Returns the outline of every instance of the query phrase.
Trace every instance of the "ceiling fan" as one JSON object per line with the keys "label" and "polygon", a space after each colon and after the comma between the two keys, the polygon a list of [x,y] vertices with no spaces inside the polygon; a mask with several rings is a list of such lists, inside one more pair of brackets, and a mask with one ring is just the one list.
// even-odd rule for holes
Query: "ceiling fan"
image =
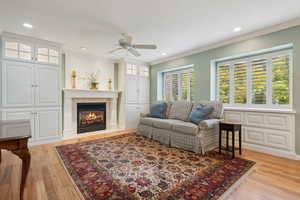
{"label": "ceiling fan", "polygon": [[121,34],[123,38],[122,38],[118,41],[118,45],[119,47],[113,50],[109,51],[110,55],[111,54],[117,51],[121,50],[125,50],[132,54],[133,55],[137,57],[139,57],[141,54],[136,50],[139,49],[146,49],[153,50],[157,48],[157,46],[156,45],[148,44],[133,44],[132,41],[132,36],[129,35],[125,33],[123,33]]}

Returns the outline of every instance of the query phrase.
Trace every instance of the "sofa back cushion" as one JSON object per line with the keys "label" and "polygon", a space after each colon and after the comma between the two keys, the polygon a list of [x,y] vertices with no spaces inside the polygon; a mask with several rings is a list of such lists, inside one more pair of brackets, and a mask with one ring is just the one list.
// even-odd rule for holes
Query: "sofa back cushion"
{"label": "sofa back cushion", "polygon": [[223,104],[219,101],[200,101],[195,104],[195,105],[200,104],[207,106],[208,106],[208,105],[213,107],[214,108],[211,114],[211,118],[216,119],[217,119],[223,118]]}
{"label": "sofa back cushion", "polygon": [[212,111],[213,113],[214,107],[210,105],[196,104],[198,105],[194,105],[189,117],[189,120],[193,123],[197,125],[202,121],[210,118],[211,116]]}
{"label": "sofa back cushion", "polygon": [[166,118],[167,104],[168,103],[157,103],[159,104],[155,104],[151,105],[150,111],[150,115],[149,113],[148,117],[157,118],[165,119]]}
{"label": "sofa back cushion", "polygon": [[184,101],[174,101],[176,102],[172,102],[172,104],[170,108],[170,111],[168,117],[170,119],[176,119],[184,121],[189,121],[189,117],[193,104],[192,102]]}

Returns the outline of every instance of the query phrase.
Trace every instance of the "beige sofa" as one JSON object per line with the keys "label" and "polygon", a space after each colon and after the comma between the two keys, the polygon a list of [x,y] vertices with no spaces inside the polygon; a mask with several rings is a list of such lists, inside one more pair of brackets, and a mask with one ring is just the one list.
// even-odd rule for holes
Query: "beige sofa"
{"label": "beige sofa", "polygon": [[[141,114],[140,121],[138,127],[138,134],[140,134],[164,144],[175,147],[195,152],[204,154],[204,153],[217,147],[218,145],[218,138],[219,122],[223,115],[223,106],[220,102],[214,101],[203,101],[194,103],[185,101],[178,101],[174,102],[167,102],[167,108],[166,119],[154,118],[149,117],[145,114]],[[192,108],[198,104],[207,105],[211,105],[214,109],[211,115],[211,119],[201,121],[199,125],[189,122],[189,116]]]}

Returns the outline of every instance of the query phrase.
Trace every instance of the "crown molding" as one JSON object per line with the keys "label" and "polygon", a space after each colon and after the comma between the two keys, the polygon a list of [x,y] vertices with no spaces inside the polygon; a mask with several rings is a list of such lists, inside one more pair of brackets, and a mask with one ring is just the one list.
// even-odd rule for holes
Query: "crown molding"
{"label": "crown molding", "polygon": [[150,62],[150,65],[154,65],[173,60],[182,58],[188,56],[206,51],[212,49],[239,42],[253,38],[264,35],[279,31],[293,27],[300,25],[300,18],[298,18],[279,24],[273,26],[248,33],[235,37],[217,42],[207,45],[203,46],[176,54],[175,55],[160,59]]}

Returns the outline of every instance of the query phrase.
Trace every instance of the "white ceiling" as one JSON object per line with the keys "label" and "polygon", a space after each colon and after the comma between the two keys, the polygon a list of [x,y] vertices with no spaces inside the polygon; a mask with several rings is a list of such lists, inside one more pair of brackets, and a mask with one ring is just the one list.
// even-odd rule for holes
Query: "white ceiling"
{"label": "white ceiling", "polygon": [[[158,49],[154,51],[148,50],[143,50],[140,59],[144,61],[153,61],[166,57],[161,55],[164,51],[170,56],[192,49],[228,39],[233,37],[287,21],[295,18],[300,17],[300,0],[227,0],[223,1],[217,0],[0,0],[0,31],[2,30],[36,37],[65,44],[64,48],[79,52],[81,46],[88,47],[87,53],[99,56],[110,56],[106,53],[113,48],[123,31],[133,36],[136,43],[154,43],[158,45]],[[33,30],[26,29],[22,25],[26,21],[34,26]],[[243,29],[240,33],[234,33],[232,29],[240,25]]]}

